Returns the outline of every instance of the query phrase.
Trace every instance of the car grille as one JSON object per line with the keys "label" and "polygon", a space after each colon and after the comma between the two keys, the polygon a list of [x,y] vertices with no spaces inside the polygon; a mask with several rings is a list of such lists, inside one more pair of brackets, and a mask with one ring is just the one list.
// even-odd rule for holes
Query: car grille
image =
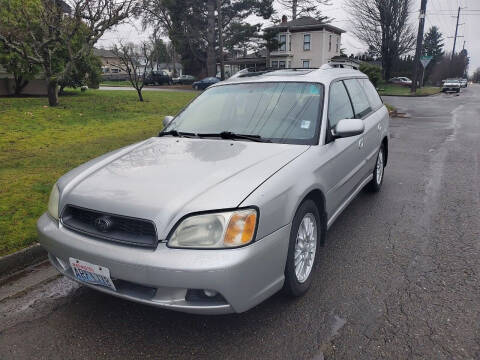
{"label": "car grille", "polygon": [[86,209],[70,205],[67,205],[62,214],[62,224],[71,230],[91,235],[103,239],[133,245],[153,248],[157,246],[157,239],[156,230],[153,222],[146,220],[105,213],[93,210]]}

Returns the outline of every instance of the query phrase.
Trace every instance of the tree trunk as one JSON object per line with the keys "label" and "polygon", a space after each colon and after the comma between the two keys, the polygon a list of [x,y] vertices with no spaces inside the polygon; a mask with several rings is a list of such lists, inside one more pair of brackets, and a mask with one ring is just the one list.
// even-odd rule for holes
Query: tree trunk
{"label": "tree trunk", "polygon": [[298,0],[292,0],[292,20],[294,20],[298,17],[297,16]]}
{"label": "tree trunk", "polygon": [[222,10],[221,8],[222,0],[217,0],[218,23],[219,48],[220,60],[221,81],[225,79],[225,68],[223,52],[223,29]]}
{"label": "tree trunk", "polygon": [[216,67],[215,44],[215,0],[207,0],[207,25],[208,29],[207,36],[208,45],[207,52],[207,76],[216,76]]}
{"label": "tree trunk", "polygon": [[48,96],[49,106],[57,106],[58,104],[58,84],[56,80],[48,80],[47,88]]}
{"label": "tree trunk", "polygon": [[142,89],[137,89],[138,97],[139,97],[139,101],[142,102],[144,101],[142,93]]}
{"label": "tree trunk", "polygon": [[14,95],[16,96],[20,95],[24,88],[28,85],[29,81],[27,80],[23,80],[23,76],[15,74],[14,75],[15,84],[14,89]]}

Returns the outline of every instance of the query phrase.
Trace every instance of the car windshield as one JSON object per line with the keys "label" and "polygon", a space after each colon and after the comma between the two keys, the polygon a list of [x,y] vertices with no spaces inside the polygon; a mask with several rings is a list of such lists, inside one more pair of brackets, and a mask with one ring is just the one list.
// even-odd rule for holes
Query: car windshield
{"label": "car windshield", "polygon": [[323,85],[310,83],[282,82],[273,82],[271,83],[257,83],[233,84],[214,87],[203,93],[175,118],[165,131],[174,131],[199,134],[209,134],[227,132],[245,135],[255,135],[272,142],[296,144],[314,144],[319,131],[320,119],[319,113],[323,98]]}
{"label": "car windshield", "polygon": [[446,82],[455,83],[460,81],[456,79],[447,79]]}

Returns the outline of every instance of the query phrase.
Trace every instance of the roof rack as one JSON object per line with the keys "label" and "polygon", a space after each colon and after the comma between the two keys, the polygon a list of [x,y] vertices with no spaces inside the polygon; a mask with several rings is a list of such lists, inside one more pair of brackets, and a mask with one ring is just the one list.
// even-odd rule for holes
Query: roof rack
{"label": "roof rack", "polygon": [[241,70],[235,74],[230,77],[229,79],[233,79],[258,76],[273,72],[278,72],[285,71],[283,72],[306,71],[313,71],[319,69],[317,68],[266,68],[265,70],[257,71],[248,71],[251,70],[247,68],[242,70]]}
{"label": "roof rack", "polygon": [[345,57],[334,57],[326,64],[322,65],[321,69],[342,68],[348,68],[356,70],[360,69],[359,68],[361,63],[355,59],[353,59]]}

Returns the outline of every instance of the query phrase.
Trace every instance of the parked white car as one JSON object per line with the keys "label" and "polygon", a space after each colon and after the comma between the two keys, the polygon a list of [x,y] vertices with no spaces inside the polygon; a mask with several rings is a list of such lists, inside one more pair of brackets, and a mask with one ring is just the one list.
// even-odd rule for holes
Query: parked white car
{"label": "parked white car", "polygon": [[394,77],[389,80],[389,82],[396,84],[407,86],[411,86],[412,84],[412,80],[406,77]]}

